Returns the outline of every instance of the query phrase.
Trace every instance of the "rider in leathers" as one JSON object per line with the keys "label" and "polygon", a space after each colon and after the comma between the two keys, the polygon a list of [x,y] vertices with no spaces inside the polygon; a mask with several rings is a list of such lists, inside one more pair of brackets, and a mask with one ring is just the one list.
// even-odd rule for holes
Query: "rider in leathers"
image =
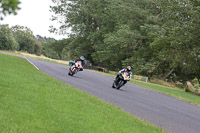
{"label": "rider in leathers", "polygon": [[[120,70],[115,79],[115,82],[119,82],[119,77],[122,73],[127,72],[130,80],[132,75],[131,68],[131,66],[127,66],[127,67],[121,70]],[[126,80],[124,83],[124,86],[127,82]]]}
{"label": "rider in leathers", "polygon": [[82,65],[82,69],[81,67],[79,71],[83,71],[83,67],[85,64],[84,60],[84,56],[80,56],[82,57],[75,59],[72,65],[76,64],[75,63],[80,61]]}

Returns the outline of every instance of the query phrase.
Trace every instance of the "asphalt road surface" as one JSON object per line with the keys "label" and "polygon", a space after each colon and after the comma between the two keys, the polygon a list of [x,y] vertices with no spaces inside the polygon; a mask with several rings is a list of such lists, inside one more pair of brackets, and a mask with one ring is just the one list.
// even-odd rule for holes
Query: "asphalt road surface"
{"label": "asphalt road surface", "polygon": [[64,82],[69,85],[73,86],[90,94],[97,97],[102,100],[106,102],[114,105],[119,107],[123,110],[130,113],[135,116],[151,123],[156,126],[161,128],[171,133],[200,133],[200,106],[197,106],[157,92],[129,83],[128,83],[119,90],[111,88],[112,84],[114,78],[86,70],[79,72],[73,76],[68,76],[68,67],[66,66],[52,63],[38,60],[29,58],[26,58],[31,62],[40,70],[49,75],[55,78]]}

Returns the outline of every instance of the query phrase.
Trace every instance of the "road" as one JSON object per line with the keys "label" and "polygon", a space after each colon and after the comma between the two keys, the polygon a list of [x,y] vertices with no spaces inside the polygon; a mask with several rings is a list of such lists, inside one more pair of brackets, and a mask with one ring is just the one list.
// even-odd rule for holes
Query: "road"
{"label": "road", "polygon": [[164,94],[144,88],[134,84],[128,83],[123,87],[119,90],[114,89],[111,87],[114,78],[86,70],[78,73],[72,77],[67,75],[68,71],[68,67],[66,66],[52,63],[38,60],[30,58],[26,58],[31,62],[40,70],[49,75],[69,85],[73,86],[90,94],[97,97],[102,100],[106,102],[119,107],[123,110],[133,115],[167,131],[171,133],[200,133],[200,106],[198,106],[185,102]]}

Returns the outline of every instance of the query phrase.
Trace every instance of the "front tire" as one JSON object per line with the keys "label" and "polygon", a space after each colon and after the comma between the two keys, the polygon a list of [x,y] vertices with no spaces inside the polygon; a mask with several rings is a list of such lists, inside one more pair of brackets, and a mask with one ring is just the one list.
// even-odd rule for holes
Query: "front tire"
{"label": "front tire", "polygon": [[68,74],[69,76],[73,76],[74,75],[69,72]]}
{"label": "front tire", "polygon": [[73,72],[69,72],[71,71],[71,69],[70,67],[68,74],[69,76],[73,76],[74,75]]}

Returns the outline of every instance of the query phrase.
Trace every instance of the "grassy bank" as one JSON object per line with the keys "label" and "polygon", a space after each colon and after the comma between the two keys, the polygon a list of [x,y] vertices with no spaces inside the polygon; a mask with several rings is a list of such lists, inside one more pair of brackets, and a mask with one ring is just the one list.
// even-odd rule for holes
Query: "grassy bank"
{"label": "grassy bank", "polygon": [[46,57],[43,55],[37,56],[39,55],[31,54],[26,52],[14,51],[4,51],[0,50],[0,52],[5,53],[12,54],[13,55],[22,56],[29,57],[40,60],[50,62],[59,64],[68,65],[69,63],[69,61],[59,60]]}
{"label": "grassy bank", "polygon": [[109,104],[105,103],[98,99],[82,91],[76,89],[46,75],[36,69],[24,59],[7,55],[0,54],[0,121],[0,129],[2,133],[22,133],[26,132],[31,133],[39,132],[44,133],[55,132],[72,133],[112,133],[110,132],[119,133],[123,132],[126,133],[163,132],[162,130],[136,118],[129,114],[124,112],[118,108]]}
{"label": "grassy bank", "polygon": [[198,96],[188,92],[185,92],[184,90],[176,88],[168,87],[155,84],[151,83],[147,83],[142,81],[135,80],[131,80],[130,82],[136,84],[140,86],[142,86],[146,88],[154,90],[165,94],[168,95],[175,97],[178,99],[183,100],[189,102],[193,104],[199,105],[200,107],[200,96]]}

